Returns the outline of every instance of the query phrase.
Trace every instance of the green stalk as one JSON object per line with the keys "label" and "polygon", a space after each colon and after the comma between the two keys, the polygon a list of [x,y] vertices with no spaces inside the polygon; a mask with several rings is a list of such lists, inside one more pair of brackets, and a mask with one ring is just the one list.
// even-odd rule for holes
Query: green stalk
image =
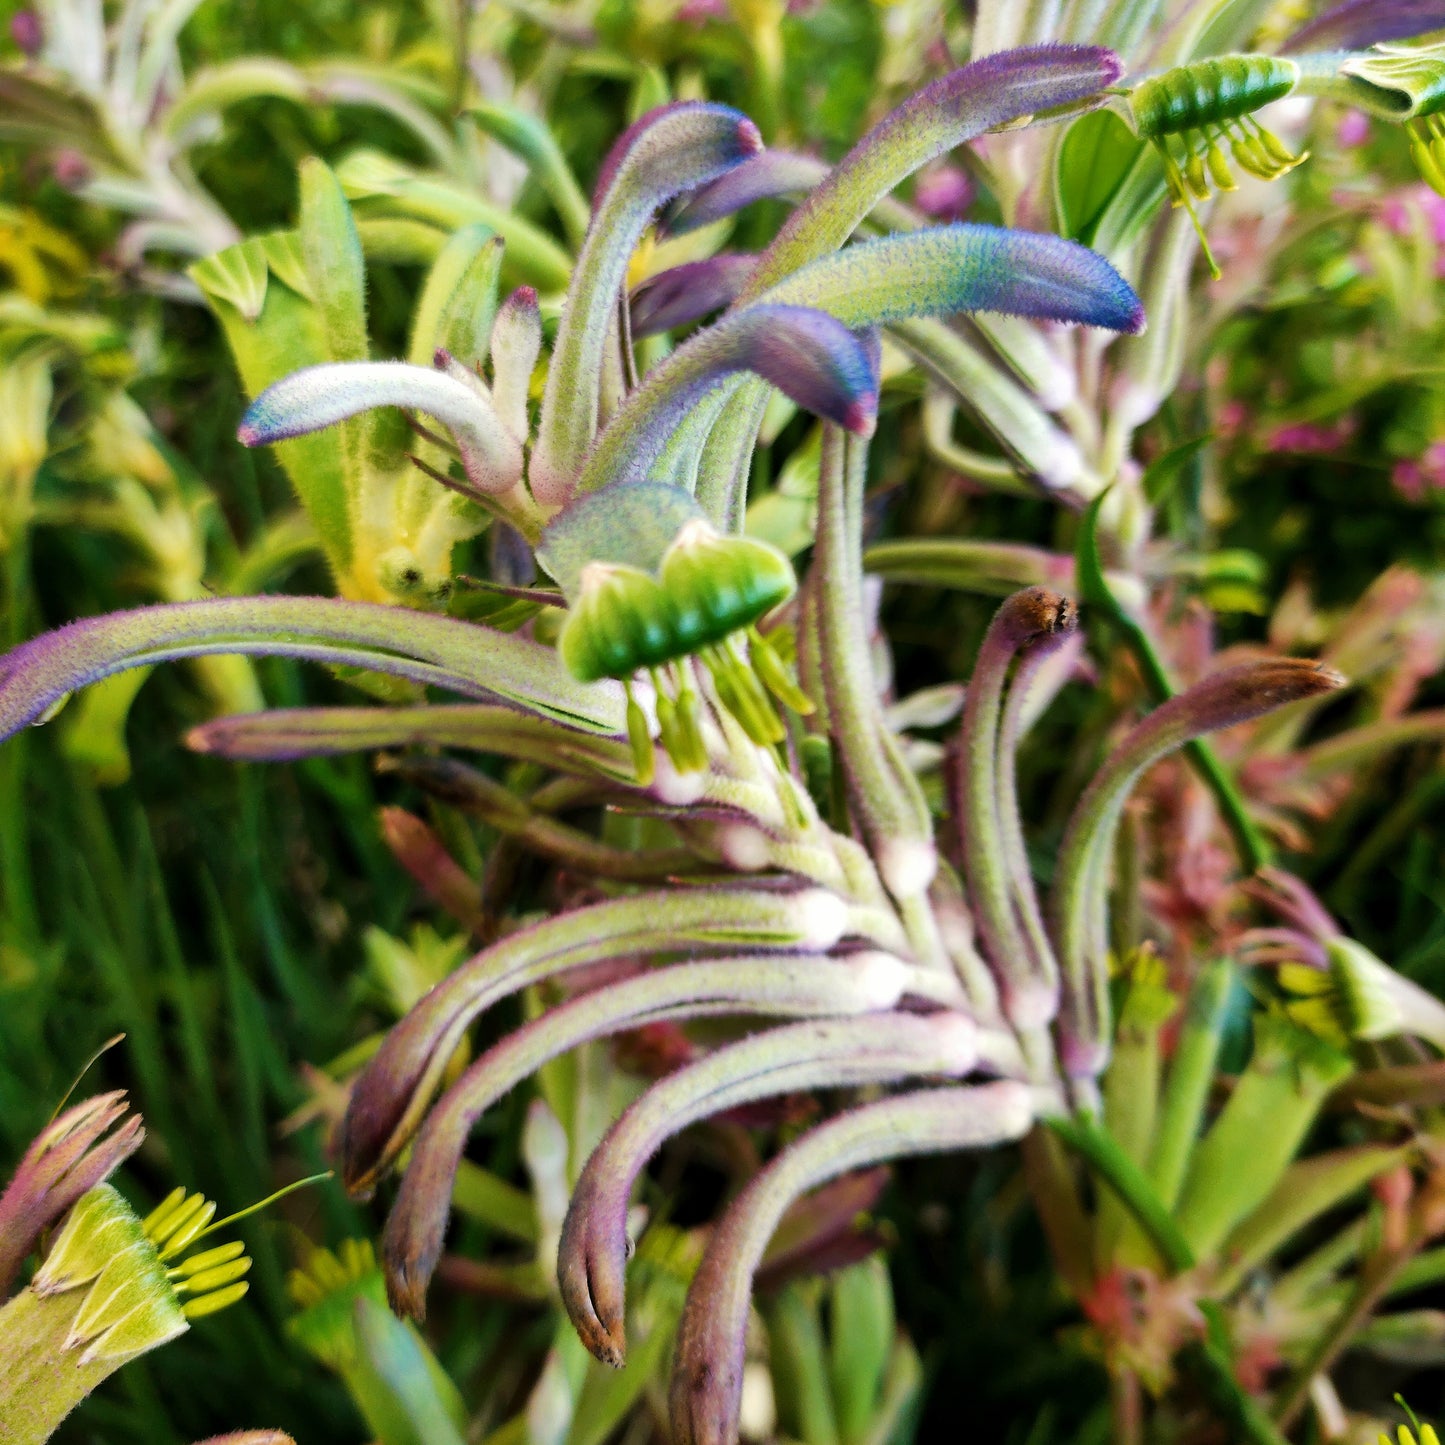
{"label": "green stalk", "polygon": [[1183,1272],[1195,1266],[1195,1256],[1189,1242],[1154,1192],[1146,1175],[1113,1138],[1092,1116],[1085,1114],[1071,1119],[1058,1117],[1046,1120],[1049,1127],[1083,1156],[1103,1181],[1111,1187],[1149,1238],[1172,1271]]}
{"label": "green stalk", "polygon": [[43,1297],[26,1288],[0,1311],[0,1437],[9,1445],[44,1445],[61,1423],[91,1391],[125,1362],[106,1355],[87,1364],[75,1349],[67,1350],[65,1344],[83,1299],[73,1292]]}
{"label": "green stalk", "polygon": [[1195,980],[1186,1005],[1186,1013],[1169,1071],[1148,1166],[1150,1180],[1163,1205],[1171,1210],[1177,1202],[1187,1166],[1204,1115],[1222,1037],[1234,974],[1231,962],[1219,960],[1206,966]]}
{"label": "green stalk", "polygon": [[[1163,980],[1163,965],[1156,959],[1137,966],[1120,1014],[1111,1066],[1103,1081],[1104,1120],[1109,1133],[1130,1161],[1142,1170],[1151,1157],[1159,1108],[1162,1067],[1160,1036],[1164,1026],[1178,1008],[1178,999]],[[1123,1254],[1132,1234],[1136,1248],[1143,1243],[1136,1230],[1130,1231],[1131,1212],[1115,1192],[1101,1191],[1096,1226],[1096,1257],[1102,1269]]]}
{"label": "green stalk", "polygon": [[1279,1015],[1261,1014],[1255,1022],[1255,1053],[1218,1120],[1196,1149],[1174,1214],[1181,1232],[1198,1256],[1215,1254],[1231,1230],[1264,1201],[1280,1181],[1329,1093],[1354,1067],[1348,1056]]}
{"label": "green stalk", "polygon": [[849,787],[849,801],[878,861],[879,874],[896,898],[921,893],[931,880],[936,862],[928,808],[916,780],[899,759],[884,726],[870,667],[859,578],[862,502],[866,470],[867,445],[847,437],[839,426],[824,425],[816,544],[813,569],[818,610],[819,646],[829,729]]}

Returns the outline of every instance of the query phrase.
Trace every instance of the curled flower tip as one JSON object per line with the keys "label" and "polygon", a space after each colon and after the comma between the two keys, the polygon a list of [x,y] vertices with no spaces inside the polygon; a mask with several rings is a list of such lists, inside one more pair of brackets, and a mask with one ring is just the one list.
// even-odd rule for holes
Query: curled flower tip
{"label": "curled flower tip", "polygon": [[740,1105],[802,1089],[858,1087],[920,1077],[962,1077],[978,1064],[978,1029],[971,1019],[955,1011],[916,1016],[892,1012],[845,1019],[813,1020],[755,1034],[717,1050],[656,1083],[621,1116],[588,1159],[574,1191],[559,1245],[558,1281],[564,1305],[587,1349],[605,1362],[620,1367],[624,1358],[625,1265],[629,1253],[626,1226],[628,1197],[647,1162],[666,1139],[692,1124]]}
{"label": "curled flower tip", "polygon": [[888,1159],[989,1146],[1017,1138],[1029,1130],[1033,1115],[1031,1093],[1022,1083],[1006,1082],[971,1088],[945,1088],[900,1095],[847,1111],[805,1134],[771,1161],[729,1206],[712,1233],[688,1295],[678,1333],[669,1401],[675,1445],[733,1445],[738,1440],[749,1304],[755,1274],[768,1243],[788,1207],[810,1189],[849,1171]]}
{"label": "curled flower tip", "polygon": [[438,353],[440,370],[396,362],[327,363],[303,368],[272,384],[251,403],[236,433],[246,447],[272,443],[316,432],[379,406],[392,406],[425,413],[444,423],[454,437],[470,482],[485,492],[504,492],[514,484],[523,472],[520,443],[499,420],[491,399],[479,380],[443,351]]}
{"label": "curled flower tip", "polygon": [[1063,595],[1043,587],[1031,587],[1011,595],[1000,608],[998,623],[1015,648],[1022,649],[1046,639],[1063,640],[1078,628],[1078,611],[1073,601]]}
{"label": "curled flower tip", "polygon": [[[705,146],[711,153],[708,179],[764,151],[764,141],[756,125],[745,115],[726,106],[694,101],[683,101],[658,106],[640,116],[614,143],[599,172],[593,191],[593,212],[599,209],[625,161],[631,160],[638,168],[658,169],[672,147]],[[649,139],[664,138],[657,155],[644,154]]]}
{"label": "curled flower tip", "polygon": [[388,1303],[395,1315],[421,1323],[425,1320],[427,1289],[441,1255],[456,1174],[470,1119],[466,1119],[460,1133],[443,1127],[440,1140],[431,1120],[409,1162],[401,1192],[388,1217],[382,1241],[382,1263]]}
{"label": "curled flower tip", "polygon": [[682,264],[646,279],[633,290],[630,300],[631,326],[634,339],[640,339],[687,325],[729,305],[736,299],[756,262],[756,255],[723,253],[701,260]]}
{"label": "curled flower tip", "polygon": [[867,392],[862,394],[845,408],[840,424],[847,430],[864,439],[871,438],[876,428],[878,398],[876,393]]}
{"label": "curled flower tip", "polygon": [[1309,659],[1280,658],[1240,665],[1208,676],[1174,700],[1198,731],[1211,731],[1252,720],[1287,704],[1326,694],[1346,685],[1347,679],[1333,668]]}
{"label": "curled flower tip", "polygon": [[625,1305],[624,1278],[625,1242],[619,1258],[611,1242],[596,1239],[598,1209],[607,1207],[604,1198],[608,1192],[590,1168],[576,1186],[566,1218],[558,1255],[558,1285],[565,1306],[580,1339],[593,1356],[617,1370],[625,1365]]}

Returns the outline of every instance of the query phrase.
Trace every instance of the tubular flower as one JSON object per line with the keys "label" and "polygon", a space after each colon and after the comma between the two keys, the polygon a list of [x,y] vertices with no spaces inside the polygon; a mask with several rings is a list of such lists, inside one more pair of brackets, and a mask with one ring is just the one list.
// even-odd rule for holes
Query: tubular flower
{"label": "tubular flower", "polygon": [[83,1195],[72,1208],[49,1254],[27,1288],[0,1311],[0,1339],[5,1341],[10,1363],[0,1374],[0,1437],[17,1445],[39,1445],[95,1386],[126,1362],[187,1332],[192,1321],[221,1310],[245,1295],[250,1261],[239,1241],[187,1253],[209,1230],[217,1206],[199,1195],[178,1188],[142,1220],[113,1187],[102,1183]]}

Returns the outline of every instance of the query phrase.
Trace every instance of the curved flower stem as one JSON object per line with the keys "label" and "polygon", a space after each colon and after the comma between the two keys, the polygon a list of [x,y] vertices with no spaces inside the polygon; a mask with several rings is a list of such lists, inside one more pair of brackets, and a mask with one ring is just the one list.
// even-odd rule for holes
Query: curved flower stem
{"label": "curved flower stem", "polygon": [[259,596],[167,604],[81,620],[27,642],[0,657],[0,739],[48,716],[72,691],[115,673],[161,661],[220,653],[289,657],[377,671],[443,687],[471,697],[500,697],[554,720],[614,736],[624,733],[622,690],[616,683],[580,684],[567,672],[554,649],[508,633],[410,609],[328,598]]}
{"label": "curved flower stem", "polygon": [[718,951],[738,946],[782,951],[828,949],[838,942],[849,920],[845,905],[835,896],[813,888],[791,893],[714,888],[685,892],[659,891],[637,894],[559,915],[520,931],[483,950],[429,992],[390,1033],[353,1088],[341,1138],[345,1183],[353,1193],[368,1192],[415,1132],[439,1084],[448,1061],[473,1019],[495,1002],[562,970],[611,958],[673,951],[690,947]]}
{"label": "curved flower stem", "polygon": [[801,1023],[764,1032],[723,1048],[661,1080],[626,1111],[591,1155],[575,1188],[563,1232],[558,1275],[564,1304],[585,1345],[601,1360],[620,1366],[624,1358],[624,1268],[627,1255],[626,1218],[628,1200],[640,1171],[665,1140],[697,1120],[747,1102],[800,1089],[861,1086],[935,1075],[958,1077],[970,1071],[977,1059],[977,1029],[963,1014],[908,1015],[894,1012],[863,1018]]}
{"label": "curved flower stem", "polygon": [[596,429],[600,408],[599,383],[626,267],[639,238],[657,208],[681,191],[713,179],[763,149],[758,131],[744,115],[726,106],[683,101],[646,114],[614,145],[599,179],[591,219],[575,269],[552,354],[529,474],[534,495],[544,507],[565,503]]}
{"label": "curved flower stem", "polygon": [[[1079,582],[1081,594],[1090,605],[1101,607],[1121,633],[1141,672],[1152,703],[1159,705],[1178,695],[1150,636],[1136,618],[1118,601],[1099,563],[1097,540],[1097,519],[1102,496],[1094,501],[1085,517],[1079,544]],[[1214,796],[1224,822],[1234,838],[1242,862],[1251,873],[1272,863],[1272,849],[1249,815],[1235,782],[1210,746],[1197,737],[1185,744],[1185,752]]]}
{"label": "curved flower stem", "polygon": [[1049,1021],[1058,1005],[1058,970],[1051,947],[1037,948],[1028,934],[1029,912],[1039,914],[1017,816],[1012,745],[1021,727],[1022,697],[1009,724],[1009,757],[1003,757],[1000,740],[1000,717],[1006,674],[1017,653],[1039,647],[1050,650],[1052,637],[1061,641],[1076,627],[1076,614],[1063,597],[1039,587],[1015,594],[1001,606],[988,628],[967,690],[961,736],[964,757],[957,809],[970,896],[975,907],[986,954],[999,977],[1005,1014],[1017,1027],[1034,1031]]}
{"label": "curved flower stem", "polygon": [[1134,727],[1097,774],[1076,805],[1062,844],[1052,899],[1054,931],[1063,971],[1064,1007],[1058,1032],[1066,1069],[1073,1078],[1097,1077],[1107,1059],[1109,1035],[1107,905],[1108,867],[1123,806],[1138,777],[1153,763],[1202,734],[1253,719],[1288,703],[1341,687],[1343,679],[1327,667],[1297,659],[1273,659],[1224,670],[1207,677],[1184,693],[1170,699]]}
{"label": "curved flower stem", "polygon": [[[884,883],[899,900],[923,893],[935,872],[936,856],[927,806],[916,780],[898,757],[883,720],[869,664],[860,576],[862,495],[866,476],[866,445],[846,439],[839,427],[824,425],[817,532],[813,566],[819,652],[829,729],[835,745],[835,756],[847,780],[850,805],[870,845]],[[930,946],[928,957],[938,959],[941,951]]]}
{"label": "curved flower stem", "polygon": [[488,704],[433,704],[424,706],[291,708],[225,716],[199,725],[186,734],[186,744],[195,751],[243,761],[280,761],[413,746],[448,747],[483,752],[625,784],[636,781],[630,751],[625,742],[573,729],[511,708]]}
{"label": "curved flower stem", "polygon": [[463,814],[479,820],[525,846],[530,851],[584,877],[604,878],[633,883],[660,882],[677,875],[702,875],[710,870],[692,851],[681,848],[656,848],[632,850],[612,847],[584,831],[539,811],[501,782],[452,758],[427,755],[415,755],[395,760],[387,769]]}
{"label": "curved flower stem", "polygon": [[387,1223],[384,1250],[389,1295],[394,1309],[418,1319],[424,1317],[426,1289],[439,1257],[458,1164],[474,1124],[497,1099],[549,1061],[588,1040],[666,1020],[736,1014],[824,1017],[890,1008],[899,998],[908,970],[888,955],[866,954],[843,962],[812,954],[787,958],[747,956],[652,970],[564,1003],[511,1033],[473,1062],[433,1109],[419,1135],[400,1192]]}
{"label": "curved flower stem", "polygon": [[952,1087],[906,1094],[850,1111],[810,1131],[778,1156],[730,1206],[715,1229],[691,1287],[678,1335],[677,1360],[671,1391],[672,1425],[677,1445],[726,1445],[737,1438],[747,1315],[754,1276],[765,1249],[787,1207],[805,1192],[844,1173],[891,1158],[984,1147],[1020,1137],[1028,1128],[1033,1114],[1029,1090],[1017,1083],[997,1083],[973,1088]]}

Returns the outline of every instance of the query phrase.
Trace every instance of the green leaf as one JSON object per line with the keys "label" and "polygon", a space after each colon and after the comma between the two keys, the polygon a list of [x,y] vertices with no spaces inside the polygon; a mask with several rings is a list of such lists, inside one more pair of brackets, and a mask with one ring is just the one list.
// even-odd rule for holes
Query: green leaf
{"label": "green leaf", "polygon": [[1082,116],[1069,127],[1058,150],[1055,175],[1058,218],[1061,234],[1086,244],[1091,244],[1100,219],[1119,191],[1144,146],[1121,117],[1106,108]]}
{"label": "green leaf", "polygon": [[467,111],[486,132],[526,162],[554,206],[573,245],[579,247],[585,235],[590,217],[590,204],[577,182],[550,128],[542,121],[513,106],[481,102]]}
{"label": "green leaf", "polygon": [[301,200],[299,230],[307,279],[319,306],[333,361],[355,361],[369,359],[369,346],[366,329],[365,268],[363,254],[349,204],[333,171],[314,156],[302,162],[300,169]]}
{"label": "green leaf", "polygon": [[1380,104],[1400,121],[1437,113],[1445,104],[1445,42],[1417,44],[1380,44],[1366,54],[1349,57],[1339,67],[1340,74],[1363,82],[1379,95]]}
{"label": "green leaf", "polygon": [[347,1379],[383,1445],[463,1445],[464,1406],[456,1389],[412,1328],[395,1318],[385,1307],[362,1294],[354,1301],[354,1319],[359,1355]]}
{"label": "green leaf", "polygon": [[232,246],[198,263],[191,273],[209,297],[225,301],[236,308],[247,322],[256,322],[264,304],[270,272],[264,246],[253,241]]}
{"label": "green leaf", "polygon": [[[252,400],[274,382],[296,370],[330,360],[330,348],[319,310],[310,302],[298,236],[293,231],[251,238],[192,265],[189,274],[205,295],[222,326],[245,391]],[[345,460],[333,437],[321,434],[292,439],[279,444],[275,452],[315,527],[334,573],[345,574],[352,554],[353,539]],[[260,308],[248,316],[244,306],[259,296]],[[269,276],[263,289],[254,279],[261,273]]]}
{"label": "green leaf", "polygon": [[433,173],[414,171],[376,150],[353,151],[338,164],[337,175],[360,220],[401,219],[427,223],[448,233],[479,222],[492,228],[506,240],[506,269],[509,274],[548,293],[566,288],[573,265],[567,252],[538,227],[510,211],[480,199],[472,190]]}
{"label": "green leaf", "polygon": [[504,245],[487,224],[474,223],[457,232],[444,246],[430,270],[414,315],[408,356],[413,365],[430,366],[437,348],[444,348],[467,365],[484,358],[498,303],[498,286]]}
{"label": "green leaf", "polygon": [[864,1440],[880,1397],[893,1346],[895,1329],[893,1298],[886,1264],[880,1254],[836,1273],[831,1280],[830,1359],[833,1397],[840,1435],[845,1442]]}
{"label": "green leaf", "polygon": [[1097,606],[1116,621],[1123,617],[1118,603],[1108,586],[1101,561],[1098,542],[1099,514],[1108,493],[1107,489],[1090,503],[1083,516],[1076,545],[1076,587],[1080,601],[1086,605]]}
{"label": "green leaf", "polygon": [[1157,507],[1163,503],[1186,473],[1189,465],[1212,438],[1207,434],[1187,440],[1164,453],[1149,464],[1142,477],[1140,485],[1149,504]]}

